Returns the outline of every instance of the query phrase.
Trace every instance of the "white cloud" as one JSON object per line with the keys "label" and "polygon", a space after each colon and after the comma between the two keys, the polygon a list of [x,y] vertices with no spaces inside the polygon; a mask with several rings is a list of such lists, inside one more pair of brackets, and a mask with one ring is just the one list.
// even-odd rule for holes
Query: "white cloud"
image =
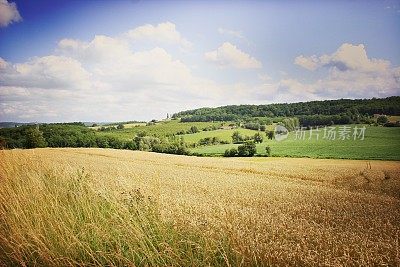
{"label": "white cloud", "polygon": [[90,42],[86,43],[75,40],[64,39],[59,42],[58,52],[73,58],[81,62],[84,66],[96,79],[101,81],[120,85],[117,89],[126,90],[126,85],[140,83],[141,86],[136,87],[136,91],[145,85],[149,86],[153,84],[175,85],[186,84],[191,80],[191,76],[190,69],[179,60],[175,60],[162,48],[158,47],[148,50],[135,52],[131,50],[127,42],[122,39],[104,36],[97,36]]}
{"label": "white cloud", "polygon": [[381,97],[400,94],[400,81],[399,68],[392,68],[389,61],[381,59],[369,58],[363,44],[355,45],[344,43],[332,54],[326,54],[319,56],[315,55],[308,57],[302,55],[295,58],[295,64],[299,65],[310,70],[315,70],[322,67],[328,68],[329,72],[327,76],[307,86],[313,88],[315,94],[321,96],[333,98],[342,97],[359,97],[363,98],[368,97]]}
{"label": "white cloud", "polygon": [[131,48],[128,41],[123,37],[114,37],[99,35],[87,43],[79,40],[64,39],[59,42],[55,54],[43,57],[37,57],[25,62],[15,64],[7,62],[0,58],[0,86],[1,106],[0,115],[3,119],[34,120],[119,120],[159,118],[164,114],[195,106],[210,105],[220,93],[220,88],[212,81],[193,75],[189,67],[160,47],[144,50],[136,51]]}
{"label": "white cloud", "polygon": [[176,25],[170,22],[165,22],[154,26],[150,24],[143,25],[129,31],[126,34],[129,38],[135,41],[150,41],[155,42],[159,44],[176,44],[180,45],[183,49],[190,49],[193,44],[183,37],[176,29]]}
{"label": "white cloud", "polygon": [[310,57],[306,57],[302,55],[301,55],[297,57],[296,56],[294,64],[295,62],[295,64],[303,67],[309,70],[314,70],[318,67],[319,63],[319,60],[315,55]]}
{"label": "white cloud", "polygon": [[9,2],[6,0],[0,0],[0,27],[5,27],[14,22],[18,22],[22,20],[22,18],[20,15],[16,5],[14,2]]}
{"label": "white cloud", "polygon": [[66,88],[81,86],[89,79],[89,73],[86,72],[78,61],[68,57],[52,55],[38,58],[39,57],[34,58],[27,62],[12,65],[6,62],[6,67],[0,69],[0,85],[11,86],[34,87],[51,89]]}
{"label": "white cloud", "polygon": [[390,67],[390,62],[385,60],[380,59],[368,58],[365,48],[364,44],[355,45],[344,43],[338,48],[336,52],[330,55],[326,54],[318,57],[315,55],[308,57],[301,55],[295,58],[295,64],[296,64],[310,70],[314,70],[321,67],[333,67],[341,71],[354,70],[352,71],[374,72],[385,71]]}
{"label": "white cloud", "polygon": [[[380,60],[366,59],[361,60],[355,59],[340,50],[326,57],[315,57],[311,60],[320,67],[324,66],[329,69],[328,75],[314,82],[304,82],[286,76],[277,82],[261,71],[252,85],[244,83],[222,84],[195,75],[190,67],[158,45],[150,49],[134,49],[124,36],[115,37],[98,35],[86,43],[80,40],[64,39],[59,42],[54,54],[42,57],[36,57],[20,63],[12,63],[0,58],[0,117],[4,120],[37,121],[104,121],[160,118],[168,113],[199,107],[233,104],[256,104],[276,102],[289,102],[342,97],[376,97],[400,94],[400,67],[392,68],[388,62],[382,65]],[[261,63],[229,43],[225,43],[215,51],[207,53],[210,61],[223,67],[250,68],[260,68]],[[332,63],[342,61],[348,66],[345,71]]]}
{"label": "white cloud", "polygon": [[262,67],[262,63],[253,57],[237,48],[236,46],[228,42],[224,42],[217,50],[205,53],[206,60],[217,65],[221,67],[231,67],[241,69],[256,69]]}
{"label": "white cloud", "polygon": [[5,69],[8,67],[8,64],[4,59],[0,57],[0,70]]}

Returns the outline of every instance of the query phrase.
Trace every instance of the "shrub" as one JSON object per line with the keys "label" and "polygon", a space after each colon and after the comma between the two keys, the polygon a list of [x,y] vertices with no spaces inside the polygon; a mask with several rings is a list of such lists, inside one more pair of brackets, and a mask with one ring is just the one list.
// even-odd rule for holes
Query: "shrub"
{"label": "shrub", "polygon": [[198,144],[201,145],[212,145],[225,144],[230,142],[223,141],[219,139],[221,138],[217,137],[205,137],[207,138],[203,138],[198,141]]}
{"label": "shrub", "polygon": [[248,122],[250,123],[246,123],[244,126],[244,128],[253,130],[257,130],[257,132],[260,128],[260,124],[258,123]]}
{"label": "shrub", "polygon": [[258,132],[253,136],[253,138],[255,143],[261,143],[263,142],[263,138],[261,134]]}
{"label": "shrub", "polygon": [[129,141],[125,143],[124,149],[135,150],[139,149],[138,148],[135,143],[136,142],[130,141]]}
{"label": "shrub", "polygon": [[271,154],[271,148],[268,146],[266,146],[265,151],[265,155],[269,157]]}
{"label": "shrub", "polygon": [[239,146],[238,149],[238,154],[239,156],[248,157],[254,156],[254,155],[256,152],[256,146],[254,142],[252,141],[246,141],[244,144]]}
{"label": "shrub", "polygon": [[198,128],[195,126],[191,126],[190,130],[186,133],[192,134],[190,133],[195,133],[199,132]]}
{"label": "shrub", "polygon": [[288,131],[293,131],[300,126],[299,119],[297,118],[284,118],[282,121],[283,124]]}
{"label": "shrub", "polygon": [[271,140],[274,138],[274,131],[267,131],[266,134],[267,138]]}
{"label": "shrub", "polygon": [[233,143],[241,143],[243,140],[243,138],[239,131],[235,131],[232,135],[232,139]]}
{"label": "shrub", "polygon": [[234,157],[238,155],[238,150],[236,148],[232,148],[230,149],[226,149],[224,155],[224,157]]}
{"label": "shrub", "polygon": [[109,148],[108,138],[107,138],[104,136],[97,136],[96,139],[96,143],[97,147],[102,148]]}
{"label": "shrub", "polygon": [[392,122],[388,122],[383,125],[386,127],[400,127],[400,123],[396,122],[398,123]]}
{"label": "shrub", "polygon": [[387,116],[383,115],[379,116],[377,119],[377,123],[382,125],[388,122],[388,120]]}

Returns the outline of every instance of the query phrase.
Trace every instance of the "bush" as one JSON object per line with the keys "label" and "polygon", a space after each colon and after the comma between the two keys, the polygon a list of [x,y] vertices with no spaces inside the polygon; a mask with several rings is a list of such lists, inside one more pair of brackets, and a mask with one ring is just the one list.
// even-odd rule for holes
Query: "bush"
{"label": "bush", "polygon": [[198,145],[204,146],[211,145],[225,144],[229,144],[229,142],[228,141],[220,140],[220,138],[218,137],[205,137],[207,138],[203,138],[198,141]]}
{"label": "bush", "polygon": [[224,157],[234,157],[238,155],[238,150],[236,148],[232,148],[230,149],[226,149],[224,155]]}
{"label": "bush", "polygon": [[388,120],[387,116],[383,115],[379,116],[377,119],[377,123],[382,125],[388,122]]}
{"label": "bush", "polygon": [[96,139],[96,143],[97,147],[102,148],[109,148],[108,138],[104,136],[97,136]]}
{"label": "bush", "polygon": [[396,122],[398,123],[392,122],[388,122],[383,125],[386,127],[400,127],[400,123]]}
{"label": "bush", "polygon": [[266,152],[265,155],[269,157],[271,154],[271,148],[268,146],[266,146],[265,151]]}
{"label": "bush", "polygon": [[124,149],[135,150],[139,149],[138,148],[135,143],[136,142],[130,141],[129,141],[125,143]]}
{"label": "bush", "polygon": [[238,155],[244,157],[249,157],[254,156],[254,155],[256,152],[256,146],[254,142],[252,141],[246,141],[244,144],[239,146],[238,149]]}
{"label": "bush", "polygon": [[246,123],[244,126],[244,128],[254,130],[258,130],[256,131],[260,130],[260,124],[258,123],[248,122],[250,123]]}
{"label": "bush", "polygon": [[195,133],[199,132],[198,128],[195,126],[191,126],[191,128],[186,132],[189,134]]}
{"label": "bush", "polygon": [[243,140],[243,138],[239,131],[235,131],[232,135],[232,139],[233,143],[241,143]]}
{"label": "bush", "polygon": [[299,119],[297,118],[284,118],[282,121],[283,124],[288,131],[293,131],[300,126],[299,121]]}
{"label": "bush", "polygon": [[253,138],[255,143],[261,143],[263,142],[263,138],[261,134],[258,132],[253,136]]}
{"label": "bush", "polygon": [[274,131],[267,131],[266,134],[267,138],[271,140],[274,138]]}

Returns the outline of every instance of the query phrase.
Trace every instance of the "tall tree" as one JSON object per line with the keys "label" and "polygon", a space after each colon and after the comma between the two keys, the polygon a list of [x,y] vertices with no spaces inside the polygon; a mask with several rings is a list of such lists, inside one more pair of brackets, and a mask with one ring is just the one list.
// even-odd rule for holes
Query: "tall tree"
{"label": "tall tree", "polygon": [[46,147],[47,145],[47,143],[44,137],[43,136],[43,132],[38,129],[40,128],[36,127],[31,127],[26,130],[26,142],[25,147],[28,148]]}

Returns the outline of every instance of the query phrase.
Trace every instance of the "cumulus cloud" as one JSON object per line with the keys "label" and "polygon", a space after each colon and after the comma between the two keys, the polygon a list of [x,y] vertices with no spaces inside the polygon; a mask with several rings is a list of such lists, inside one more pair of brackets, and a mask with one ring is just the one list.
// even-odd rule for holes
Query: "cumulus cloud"
{"label": "cumulus cloud", "polygon": [[176,29],[176,24],[169,22],[165,22],[154,26],[150,24],[143,25],[133,29],[127,32],[126,35],[131,39],[135,41],[150,41],[155,42],[159,44],[176,44],[180,45],[183,49],[190,49],[193,44],[183,37]]}
{"label": "cumulus cloud", "polygon": [[392,68],[389,61],[381,59],[369,58],[363,44],[356,45],[344,43],[333,54],[326,54],[319,56],[314,55],[309,57],[301,55],[295,58],[294,63],[307,69],[312,71],[320,68],[327,68],[329,71],[327,76],[313,83],[308,84],[308,87],[312,89],[316,95],[333,98],[338,96],[343,97],[381,97],[400,94],[399,68]]}
{"label": "cumulus cloud", "polygon": [[296,64],[310,70],[314,70],[321,67],[333,67],[341,71],[355,70],[359,71],[368,72],[386,71],[390,66],[390,62],[385,60],[380,59],[368,58],[367,53],[363,44],[356,45],[344,43],[334,53],[329,55],[325,54],[319,57],[315,55],[308,57],[301,55],[295,58],[295,64]]}
{"label": "cumulus cloud", "polygon": [[9,2],[6,0],[0,0],[0,27],[5,27],[14,22],[18,22],[22,20],[22,18],[20,15],[16,5],[14,2]]}
{"label": "cumulus cloud", "polygon": [[36,57],[21,63],[12,63],[0,58],[0,117],[7,120],[16,119],[20,120],[31,119],[56,121],[60,120],[119,120],[160,118],[160,115],[195,106],[210,105],[215,98],[220,94],[220,89],[215,82],[193,75],[189,67],[162,48],[157,46],[153,48],[144,50],[135,50],[130,45],[130,41],[123,36],[114,37],[99,35],[87,42],[71,39],[60,40],[54,54],[42,57]]}
{"label": "cumulus cloud", "polygon": [[309,70],[315,70],[319,65],[319,59],[314,55],[315,56],[306,57],[302,55],[301,55],[297,57],[296,57],[294,62],[295,64],[300,66]]}
{"label": "cumulus cloud", "polygon": [[132,51],[127,42],[121,39],[100,35],[95,37],[92,41],[86,43],[75,40],[65,39],[60,41],[58,45],[58,52],[82,62],[85,68],[98,80],[106,82],[113,82],[114,86],[118,85],[115,89],[126,90],[126,85],[139,83],[142,86],[137,86],[135,90],[141,89],[144,85],[149,86],[156,84],[168,85],[170,86],[175,85],[188,84],[191,80],[192,76],[189,68],[179,60],[174,59],[165,49],[158,47],[149,50],[139,51]]}
{"label": "cumulus cloud", "polygon": [[225,42],[218,48],[216,50],[205,53],[206,60],[217,65],[221,67],[231,67],[241,69],[257,69],[262,67],[262,63],[255,58],[237,48],[236,46],[228,42]]}
{"label": "cumulus cloud", "polygon": [[89,75],[82,67],[79,61],[66,57],[50,55],[48,56],[38,58],[34,58],[26,62],[12,65],[6,62],[5,68],[0,68],[0,84],[6,86],[36,87],[49,89],[68,88],[79,86],[88,79]]}
{"label": "cumulus cloud", "polygon": [[[8,62],[0,57],[0,116],[1,120],[40,121],[107,121],[160,118],[168,113],[199,107],[235,104],[258,104],[274,102],[289,102],[344,97],[381,97],[400,94],[400,67],[394,68],[386,61],[371,59],[359,53],[364,59],[356,59],[340,49],[331,55],[313,56],[307,69],[328,68],[327,76],[313,82],[306,82],[287,77],[278,81],[262,72],[255,76],[256,83],[249,84],[243,83],[223,84],[195,75],[189,66],[159,45],[144,49],[131,47],[132,40],[122,36],[97,35],[92,40],[86,41],[67,39],[60,40],[53,54],[41,57],[35,57],[20,63]],[[230,43],[225,43],[216,50],[208,53],[208,60],[222,67],[247,68],[260,68],[262,64]],[[339,68],[337,61],[343,61],[346,68]],[[307,61],[310,57],[303,56],[298,62]]]}

